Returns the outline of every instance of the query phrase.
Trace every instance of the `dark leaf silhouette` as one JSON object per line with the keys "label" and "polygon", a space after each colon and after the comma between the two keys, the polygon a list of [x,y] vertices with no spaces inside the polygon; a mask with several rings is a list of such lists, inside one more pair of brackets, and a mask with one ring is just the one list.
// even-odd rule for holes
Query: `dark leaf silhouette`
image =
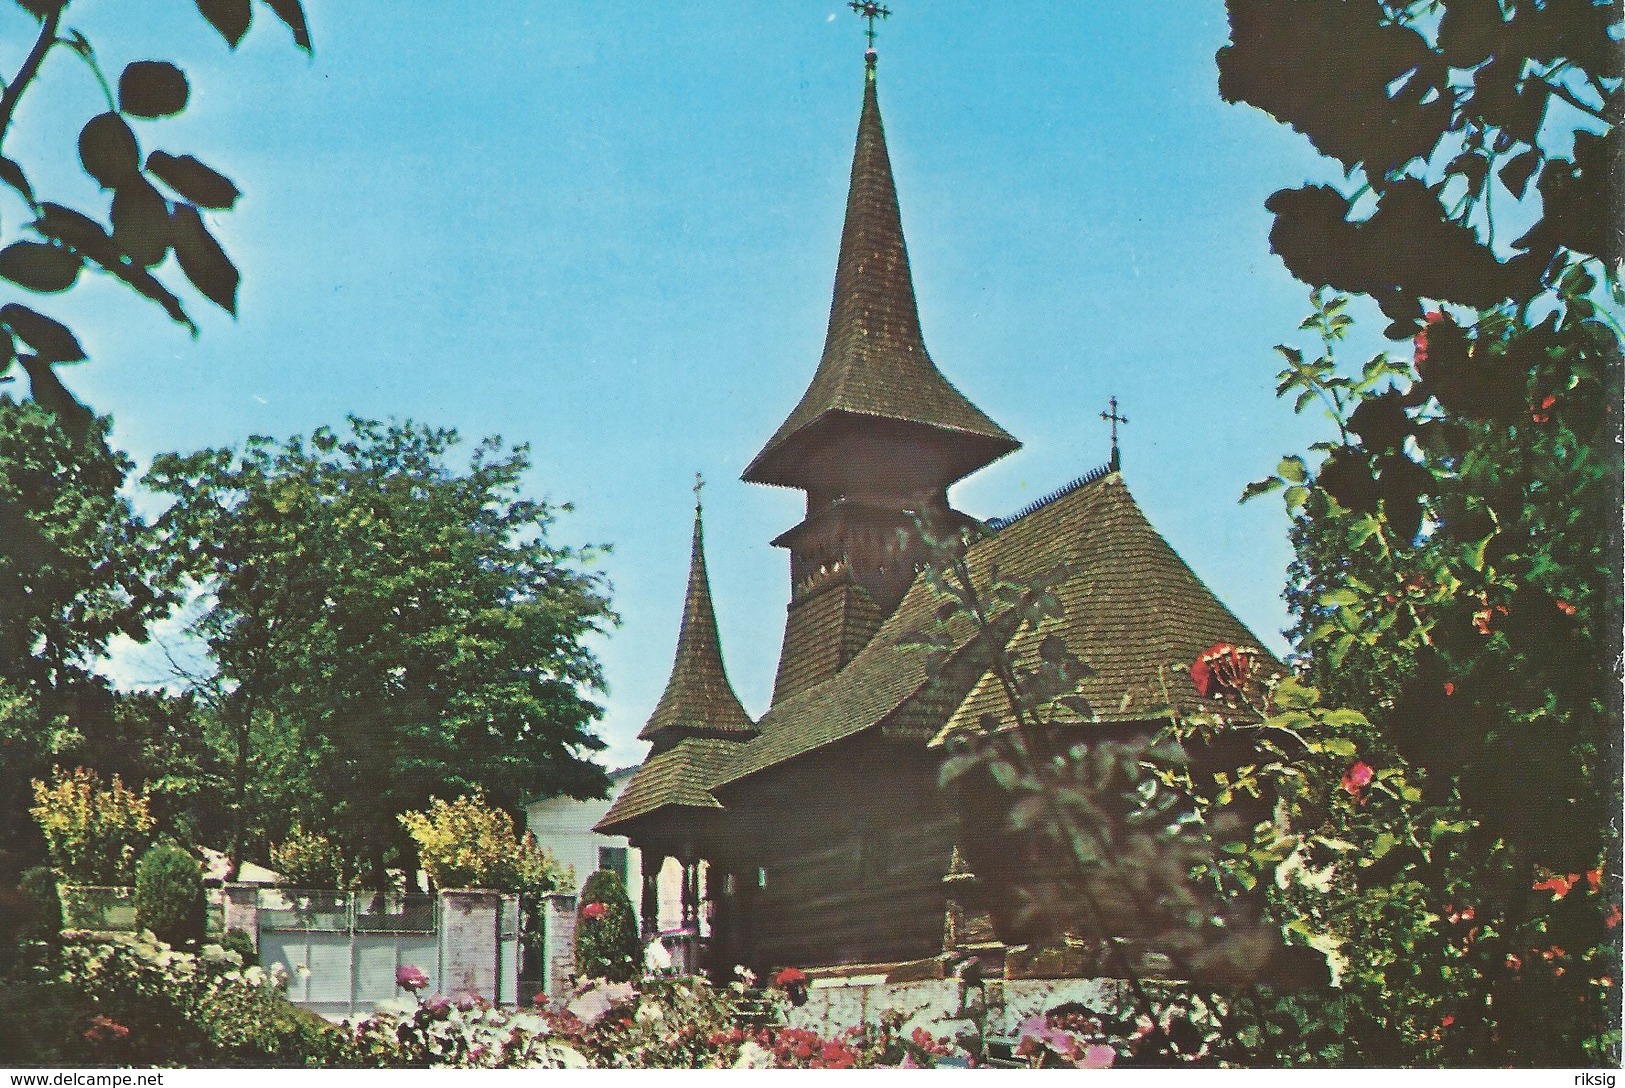
{"label": "dark leaf silhouette", "polygon": [[1529,182],[1541,161],[1540,153],[1533,149],[1528,149],[1515,156],[1504,164],[1497,173],[1502,183],[1515,197],[1520,199],[1524,196]]}
{"label": "dark leaf silhouette", "polygon": [[251,19],[250,0],[196,0],[197,7],[206,20],[216,29],[234,50],[248,31]]}
{"label": "dark leaf silhouette", "polygon": [[105,228],[90,217],[62,205],[46,202],[41,205],[41,214],[34,227],[39,233],[73,248],[83,255],[103,263],[117,257]]}
{"label": "dark leaf silhouette", "polygon": [[303,9],[299,0],[266,0],[269,7],[291,30],[296,44],[308,53],[312,52],[312,42]]}
{"label": "dark leaf silhouette", "polygon": [[0,250],[0,275],[30,290],[43,293],[54,293],[66,290],[75,282],[82,263],[80,258],[65,247],[46,243],[16,242]]}
{"label": "dark leaf silhouette", "polygon": [[206,228],[197,209],[189,204],[181,204],[174,209],[172,243],[183,271],[200,292],[227,312],[236,314],[236,294],[240,278],[238,271]]}
{"label": "dark leaf silhouette", "polygon": [[22,195],[31,205],[35,201],[33,190],[22,169],[16,162],[8,158],[0,157],[0,180]]}
{"label": "dark leaf silhouette", "polygon": [[127,65],[120,78],[118,92],[120,110],[144,118],[154,118],[172,115],[183,110],[188,100],[189,88],[185,74],[172,63],[156,61],[138,61]]}
{"label": "dark leaf silhouette", "polygon": [[182,197],[201,207],[216,209],[230,209],[240,194],[236,186],[228,179],[191,156],[178,156],[155,150],[148,158],[147,169]]}
{"label": "dark leaf silhouette", "polygon": [[168,252],[169,242],[170,214],[168,202],[144,179],[138,179],[120,188],[115,194],[111,208],[114,244],[141,267],[151,267],[160,263]]}
{"label": "dark leaf silhouette", "polygon": [[60,10],[66,6],[67,0],[17,0],[19,6],[33,15],[37,20],[42,20],[52,13]]}
{"label": "dark leaf silhouette", "polygon": [[80,158],[85,170],[105,189],[114,189],[129,178],[138,174],[140,169],[140,155],[135,135],[123,118],[114,113],[104,113],[92,118],[82,129],[79,139]]}
{"label": "dark leaf silhouette", "polygon": [[12,303],[0,308],[0,323],[31,347],[40,359],[49,362],[76,362],[87,357],[68,327],[23,305]]}
{"label": "dark leaf silhouette", "polygon": [[55,414],[64,430],[74,439],[82,439],[91,431],[94,415],[70,393],[55,373],[49,362],[36,356],[24,355],[18,359],[29,378],[32,399]]}

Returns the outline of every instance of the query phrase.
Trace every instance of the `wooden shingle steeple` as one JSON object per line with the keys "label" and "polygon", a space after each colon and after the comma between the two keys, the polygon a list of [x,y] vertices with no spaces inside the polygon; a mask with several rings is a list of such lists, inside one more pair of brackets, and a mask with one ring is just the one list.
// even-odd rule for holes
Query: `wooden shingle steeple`
{"label": "wooden shingle steeple", "polygon": [[746,739],[755,734],[755,726],[726,677],[704,555],[702,511],[696,502],[688,585],[673,667],[664,692],[638,738],[651,742],[654,754],[662,753],[684,738]]}
{"label": "wooden shingle steeple", "polygon": [[791,552],[792,594],[773,702],[827,680],[853,659],[897,606],[929,551],[918,530],[923,521],[947,532],[967,520],[948,506],[947,486],[1020,446],[1017,441],[952,386],[931,361],[923,340],[895,184],[878,103],[875,53],[870,50],[826,341],[818,368],[803,397],[742,475],[748,481],[806,490],[807,518],[773,542]]}
{"label": "wooden shingle steeple", "polygon": [[955,389],[934,365],[924,346],[895,185],[877,98],[873,53],[867,58],[864,94],[826,340],[819,367],[803,397],[742,475],[748,481],[817,491],[833,481],[830,477],[866,475],[878,465],[830,464],[821,448],[847,436],[877,429],[907,435],[914,452],[932,462],[918,471],[921,481],[943,487],[1019,447],[1020,443]]}

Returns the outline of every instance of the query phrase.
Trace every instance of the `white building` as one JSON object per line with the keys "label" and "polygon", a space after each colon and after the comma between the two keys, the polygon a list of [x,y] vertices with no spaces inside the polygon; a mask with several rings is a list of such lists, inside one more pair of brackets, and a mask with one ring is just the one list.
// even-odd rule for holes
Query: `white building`
{"label": "white building", "polygon": [[[641,930],[642,926],[640,895],[642,868],[640,853],[624,836],[599,834],[591,829],[603,818],[631,780],[635,766],[611,771],[609,792],[605,798],[585,801],[563,796],[533,800],[526,805],[526,825],[544,849],[548,850],[560,864],[574,869],[577,891],[591,873],[604,868],[615,872],[626,888]],[[658,931],[676,929],[680,923],[681,901],[681,867],[675,859],[668,859],[660,877]]]}

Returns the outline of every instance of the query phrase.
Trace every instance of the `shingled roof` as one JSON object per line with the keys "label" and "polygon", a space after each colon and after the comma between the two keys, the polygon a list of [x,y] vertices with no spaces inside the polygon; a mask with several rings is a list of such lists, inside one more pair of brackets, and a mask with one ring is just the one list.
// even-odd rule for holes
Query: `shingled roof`
{"label": "shingled roof", "polygon": [[[1166,698],[1186,711],[1201,705],[1187,669],[1197,655],[1218,641],[1258,647],[1258,639],[1217,599],[1148,522],[1117,472],[1093,474],[1002,525],[997,533],[975,544],[967,555],[974,577],[984,577],[995,562],[1005,577],[1024,581],[1064,561],[1074,571],[1056,590],[1064,607],[1064,617],[1019,640],[1055,633],[1097,673],[1079,689],[1095,709],[1094,723],[1145,721]],[[979,673],[963,675],[952,692],[928,685],[922,648],[897,644],[906,632],[933,629],[939,600],[923,579],[916,582],[867,647],[839,674],[773,706],[757,725],[758,734],[746,741],[688,739],[647,762],[599,828],[604,828],[665,807],[718,808],[728,785],[874,728],[923,742],[944,728],[977,721],[981,713],[1005,711],[995,684]],[[971,633],[960,617],[949,630],[961,646]]]}
{"label": "shingled roof", "polygon": [[[1054,631],[1097,672],[1082,688],[1100,722],[1139,722],[1166,696],[1187,710],[1200,702],[1187,670],[1196,655],[1218,641],[1258,647],[1258,639],[1213,595],[1148,522],[1115,471],[1061,492],[1053,501],[1018,518],[972,548],[969,557],[974,576],[985,577],[989,564],[998,563],[1004,576],[1019,580],[1033,577],[1063,561],[1076,572],[1057,588],[1066,615],[1034,638]],[[721,787],[878,725],[903,735],[932,735],[947,721],[975,721],[983,711],[1002,712],[995,684],[983,677],[963,695],[927,691],[923,649],[896,644],[903,633],[932,629],[939,600],[921,579],[868,645],[839,675],[773,707],[758,724],[759,736],[743,746],[713,785]],[[968,628],[951,630],[960,642],[969,636]]]}
{"label": "shingled roof", "polygon": [[595,826],[594,831],[617,834],[625,824],[660,809],[722,809],[721,805],[708,790],[738,754],[739,742],[725,739],[685,737],[670,748],[652,756],[640,767],[609,811]]}
{"label": "shingled roof", "polygon": [[880,116],[872,60],[868,69],[826,342],[818,370],[801,400],[742,475],[749,482],[805,487],[796,451],[845,417],[876,417],[935,430],[952,438],[948,468],[954,480],[1020,446],[1018,442],[954,388],[932,363],[923,342],[893,175]]}
{"label": "shingled roof", "polygon": [[684,609],[673,667],[666,688],[638,738],[653,742],[658,751],[682,737],[748,737],[755,733],[754,725],[726,677],[704,555],[702,514],[697,506],[692,537],[691,563]]}

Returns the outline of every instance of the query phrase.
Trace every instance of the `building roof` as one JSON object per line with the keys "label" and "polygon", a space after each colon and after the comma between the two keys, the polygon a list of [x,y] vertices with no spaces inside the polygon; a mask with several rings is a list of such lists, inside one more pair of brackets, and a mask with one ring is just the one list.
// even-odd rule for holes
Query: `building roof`
{"label": "building roof", "polygon": [[748,737],[755,733],[754,725],[726,677],[704,555],[702,515],[697,506],[694,521],[689,579],[674,661],[666,688],[638,738],[654,742],[657,750],[675,742],[680,737]]}
{"label": "building roof", "polygon": [[659,809],[721,809],[721,805],[710,792],[710,786],[737,753],[740,742],[715,738],[683,737],[670,748],[651,756],[639,769],[624,791],[594,829],[601,832],[618,831],[621,825]]}
{"label": "building roof", "polygon": [[[1117,472],[1088,476],[1037,508],[1029,508],[967,553],[974,578],[986,578],[993,563],[1007,579],[1028,580],[1063,562],[1070,571],[1055,590],[1065,613],[1036,632],[1019,635],[1012,647],[1019,654],[1029,642],[1054,632],[1096,672],[1079,688],[1095,712],[1089,723],[1129,723],[1151,719],[1166,700],[1186,710],[1201,704],[1187,670],[1197,655],[1218,641],[1258,647],[1259,641],[1206,587],[1146,520]],[[947,689],[927,683],[924,648],[898,644],[906,633],[939,629],[935,614],[941,602],[925,579],[919,579],[868,645],[837,675],[773,706],[757,725],[758,735],[744,743],[721,741],[680,761],[647,764],[604,824],[630,818],[619,811],[636,790],[638,815],[668,804],[716,808],[729,785],[876,727],[923,743],[944,728],[977,721],[982,712],[1003,713],[998,689],[976,664],[966,671],[952,663],[971,661],[965,649],[972,633],[961,616],[949,622],[948,633],[957,649],[947,671]]]}
{"label": "building roof", "polygon": [[883,131],[872,64],[868,67],[829,323],[823,355],[812,382],[797,405],[742,475],[746,481],[804,487],[797,452],[817,440],[818,432],[855,419],[875,418],[919,426],[948,437],[950,482],[1020,446],[1018,442],[953,387],[930,360],[923,341],[893,175]]}

